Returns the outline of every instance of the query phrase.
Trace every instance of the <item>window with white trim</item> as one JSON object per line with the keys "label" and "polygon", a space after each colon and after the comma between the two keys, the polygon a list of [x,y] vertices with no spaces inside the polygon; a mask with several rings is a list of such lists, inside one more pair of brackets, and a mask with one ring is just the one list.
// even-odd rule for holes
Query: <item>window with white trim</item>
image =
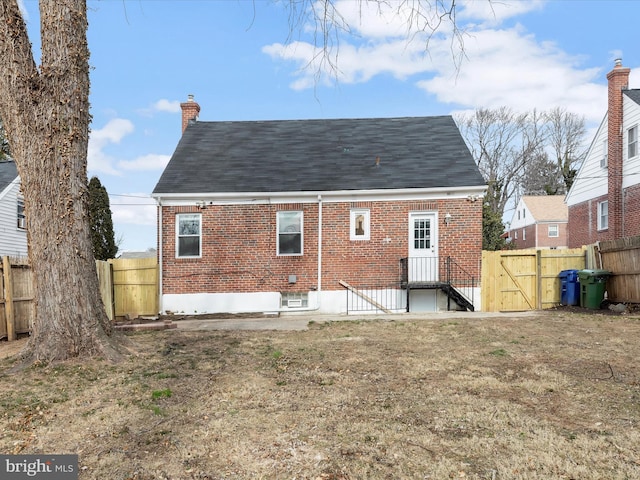
{"label": "window with white trim", "polygon": [[17,198],[17,229],[26,229],[26,222],[24,202],[24,198],[20,194]]}
{"label": "window with white trim", "polygon": [[551,224],[549,225],[548,226],[548,237],[559,237],[559,232],[558,225],[556,224]]}
{"label": "window with white trim", "polygon": [[602,201],[597,204],[597,230],[604,230],[608,229],[608,201]]}
{"label": "window with white trim", "polygon": [[628,130],[628,134],[627,138],[628,140],[627,144],[628,148],[628,157],[629,159],[636,156],[638,153],[638,126],[636,125]]}
{"label": "window with white trim", "polygon": [[526,231],[523,227],[522,232],[522,240],[525,241],[526,241]]}
{"label": "window with white trim", "polygon": [[370,240],[370,209],[353,209],[350,213],[350,240],[356,241],[359,240]]}
{"label": "window with white trim", "polygon": [[303,211],[279,211],[277,214],[277,255],[303,255]]}
{"label": "window with white trim", "polygon": [[603,142],[603,154],[601,158],[600,165],[601,168],[607,168],[608,166],[608,141],[606,138]]}
{"label": "window with white trim", "polygon": [[176,214],[176,257],[181,258],[201,257],[201,225],[202,219],[201,214]]}

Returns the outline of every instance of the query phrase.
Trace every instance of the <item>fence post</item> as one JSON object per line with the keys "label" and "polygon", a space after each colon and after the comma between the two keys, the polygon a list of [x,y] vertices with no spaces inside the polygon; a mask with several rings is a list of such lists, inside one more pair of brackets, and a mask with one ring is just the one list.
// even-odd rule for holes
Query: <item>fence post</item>
{"label": "fence post", "polygon": [[10,258],[8,256],[4,256],[2,260],[3,264],[3,272],[5,292],[4,291],[5,303],[5,314],[7,326],[7,337],[8,341],[12,341],[16,340],[14,308],[13,299],[13,288],[11,266]]}
{"label": "fence post", "polygon": [[537,249],[536,252],[536,287],[537,303],[536,308],[541,311],[542,307],[542,263],[541,250]]}

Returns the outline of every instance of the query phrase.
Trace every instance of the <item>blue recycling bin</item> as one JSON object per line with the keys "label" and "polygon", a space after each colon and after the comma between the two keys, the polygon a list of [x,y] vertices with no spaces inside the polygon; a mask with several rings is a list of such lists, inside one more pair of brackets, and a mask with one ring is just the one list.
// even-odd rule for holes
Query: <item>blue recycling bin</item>
{"label": "blue recycling bin", "polygon": [[561,292],[560,296],[561,300],[561,305],[570,305],[572,306],[579,305],[580,301],[580,293],[578,275],[578,270],[562,270],[559,275],[561,282]]}

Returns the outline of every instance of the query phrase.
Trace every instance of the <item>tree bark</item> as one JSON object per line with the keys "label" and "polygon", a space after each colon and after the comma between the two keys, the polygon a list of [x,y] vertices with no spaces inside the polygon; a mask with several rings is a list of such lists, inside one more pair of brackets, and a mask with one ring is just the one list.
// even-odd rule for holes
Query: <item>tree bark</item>
{"label": "tree bark", "polygon": [[91,242],[88,215],[87,152],[90,116],[89,111],[89,52],[87,44],[87,25],[86,4],[85,0],[40,0],[42,55],[41,67],[36,67],[26,29],[16,0],[0,0],[0,111],[21,179],[28,228],[29,260],[34,275],[35,295],[35,322],[24,356],[33,361],[53,361],[97,355],[117,358],[119,350],[101,300]]}

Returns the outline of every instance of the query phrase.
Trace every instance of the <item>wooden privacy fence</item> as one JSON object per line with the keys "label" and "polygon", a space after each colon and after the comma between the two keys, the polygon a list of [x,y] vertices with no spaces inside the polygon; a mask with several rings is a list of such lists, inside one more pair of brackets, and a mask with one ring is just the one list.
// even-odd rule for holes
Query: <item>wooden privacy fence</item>
{"label": "wooden privacy fence", "polygon": [[32,273],[26,259],[2,257],[2,275],[0,279],[0,338],[16,339],[18,334],[30,332],[34,316],[34,295]]}
{"label": "wooden privacy fence", "polygon": [[561,282],[558,275],[561,271],[571,269],[581,270],[585,268],[585,249],[540,250],[482,251],[482,276],[481,283],[482,301],[481,310],[486,311],[518,311],[550,308],[560,304],[560,292]]}
{"label": "wooden privacy fence", "polygon": [[136,318],[142,316],[153,316],[159,313],[159,272],[157,260],[153,258],[145,258],[143,259],[114,259],[106,261],[96,261],[103,301],[108,315],[111,320],[119,318]]}
{"label": "wooden privacy fence", "polygon": [[[158,289],[159,281],[157,259],[118,259],[106,261],[96,261],[96,265],[102,298],[109,319],[113,321],[119,317],[128,318],[157,315],[159,311]],[[33,279],[31,269],[26,259],[2,258],[0,281],[0,339],[5,338],[13,341],[18,334],[28,333],[31,329],[35,315]]]}
{"label": "wooden privacy fence", "polygon": [[630,237],[617,240],[601,242],[595,246],[598,253],[597,258],[600,261],[598,267],[613,273],[607,280],[607,297],[610,301],[617,302],[640,303],[640,237]]}

